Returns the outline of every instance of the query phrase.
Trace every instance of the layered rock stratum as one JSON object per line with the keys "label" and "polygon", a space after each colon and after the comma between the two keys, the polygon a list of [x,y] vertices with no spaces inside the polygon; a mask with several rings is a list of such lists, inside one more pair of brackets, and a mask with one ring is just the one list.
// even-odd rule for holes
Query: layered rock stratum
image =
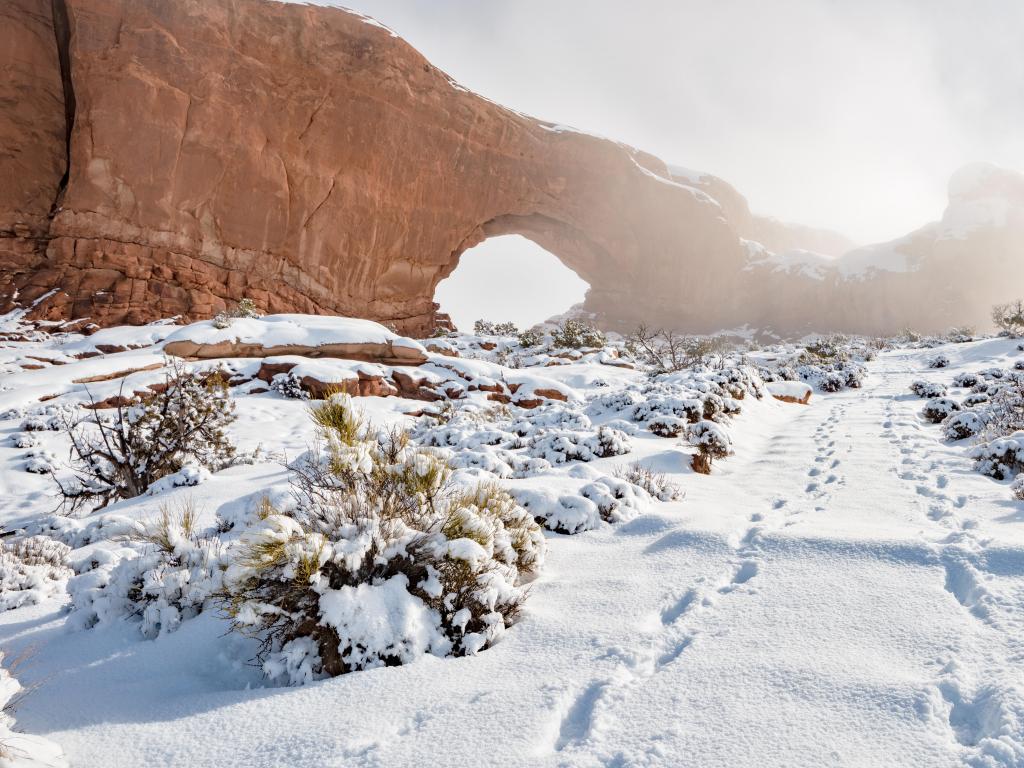
{"label": "layered rock stratum", "polygon": [[955,182],[947,216],[902,241],[828,260],[851,246],[839,236],[752,215],[743,197],[720,178],[676,169],[638,149],[511,111],[461,87],[392,32],[370,19],[341,9],[245,0],[9,0],[0,7],[0,253],[0,312],[21,306],[40,319],[78,319],[103,325],[144,322],[163,317],[204,318],[247,296],[267,311],[341,314],[381,320],[408,334],[425,335],[443,320],[433,299],[435,285],[454,270],[463,251],[494,235],[522,234],[548,249],[591,285],[584,307],[608,326],[626,327],[640,321],[698,332],[747,325],[791,333],[824,328],[879,333],[911,325],[925,330],[986,320],[989,304],[1012,297],[1024,234],[1020,175],[976,168]]}

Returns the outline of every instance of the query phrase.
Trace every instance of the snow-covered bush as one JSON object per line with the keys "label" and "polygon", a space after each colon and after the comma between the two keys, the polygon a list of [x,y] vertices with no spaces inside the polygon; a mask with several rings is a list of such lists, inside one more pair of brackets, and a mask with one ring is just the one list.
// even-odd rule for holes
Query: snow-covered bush
{"label": "snow-covered bush", "polygon": [[673,501],[683,498],[685,494],[678,485],[668,480],[666,475],[653,471],[639,462],[635,462],[616,469],[615,476],[642,489],[654,498],[664,502]]}
{"label": "snow-covered bush", "polygon": [[57,457],[51,452],[42,448],[32,448],[25,455],[25,471],[37,474],[49,474],[56,471],[58,463]]}
{"label": "snow-covered bush", "polygon": [[949,367],[950,361],[949,359],[944,353],[930,358],[927,362],[928,368],[939,369]]}
{"label": "snow-covered bush", "polygon": [[584,348],[599,348],[604,346],[606,341],[604,334],[596,328],[579,320],[567,319],[552,332],[552,345],[557,348],[579,349]]}
{"label": "snow-covered bush", "polygon": [[976,333],[976,329],[971,326],[962,326],[960,327],[953,327],[948,330],[945,335],[946,340],[951,343],[967,343],[974,340]]}
{"label": "snow-covered bush", "polygon": [[910,384],[910,391],[919,397],[928,399],[945,397],[947,393],[946,387],[940,383],[921,380],[916,380]]}
{"label": "snow-covered bush", "polygon": [[175,363],[168,375],[161,391],[135,398],[130,404],[117,406],[112,418],[106,419],[97,408],[81,420],[67,425],[71,440],[73,478],[57,481],[66,503],[72,510],[103,507],[114,501],[139,496],[159,479],[179,471],[189,462],[215,470],[228,464],[236,451],[224,431],[234,418],[234,408],[225,379],[217,373],[200,377]]}
{"label": "snow-covered bush", "polygon": [[999,381],[990,388],[987,402],[978,409],[984,414],[985,427],[982,434],[987,439],[1002,437],[1024,429],[1024,377],[1016,376]]}
{"label": "snow-covered bush", "polygon": [[929,421],[937,424],[942,422],[953,413],[960,410],[960,405],[950,398],[939,397],[928,400],[921,412],[923,417]]}
{"label": "snow-covered bush", "polygon": [[522,583],[540,567],[545,543],[538,524],[505,492],[492,483],[467,487],[454,481],[448,465],[432,451],[414,447],[403,432],[374,433],[355,412],[347,395],[333,395],[326,403],[332,412],[318,419],[322,444],[293,465],[298,504],[291,514],[270,514],[257,529],[244,533],[224,579],[232,628],[261,638],[263,668],[269,677],[295,684],[369,667],[407,663],[426,653],[440,656],[474,654],[492,644],[515,619],[526,595]]}
{"label": "snow-covered bush", "polygon": [[603,476],[583,486],[580,490],[581,497],[594,503],[602,520],[613,523],[631,520],[638,515],[649,498],[648,494],[627,481],[613,477]]}
{"label": "snow-covered bush", "polygon": [[703,420],[689,426],[687,436],[689,444],[698,449],[691,462],[694,470],[703,474],[710,474],[713,459],[723,459],[732,453],[730,438],[720,425],[712,421]]}
{"label": "snow-covered bush", "polygon": [[969,372],[960,372],[955,375],[952,382],[952,386],[962,388],[967,388],[972,387],[978,384],[979,379],[976,374]]}
{"label": "snow-covered bush", "polygon": [[806,346],[804,353],[802,353],[800,362],[815,364],[828,364],[847,360],[850,355],[849,350],[851,339],[843,334],[833,334],[817,338]]}
{"label": "snow-covered bush", "polygon": [[543,333],[536,328],[532,328],[521,331],[518,335],[517,339],[520,346],[525,349],[539,346],[542,342],[544,337]]}
{"label": "snow-covered bush", "polygon": [[135,522],[127,537],[134,546],[132,554],[90,570],[73,578],[67,586],[73,602],[72,622],[82,628],[127,617],[137,617],[140,621],[139,628],[144,637],[152,638],[174,631],[183,622],[199,614],[212,600],[221,588],[227,550],[216,535],[203,536],[197,528],[195,508],[188,501],[176,512],[161,506],[160,517],[151,524]]}
{"label": "snow-covered bush", "polygon": [[36,446],[38,442],[37,438],[30,432],[15,432],[9,438],[12,445],[17,448],[31,448]]}
{"label": "snow-covered bush", "polygon": [[309,399],[309,394],[303,387],[299,377],[289,371],[282,373],[276,374],[271,381],[271,389],[287,399],[294,399],[305,400]]}
{"label": "snow-covered bush", "polygon": [[212,321],[213,326],[218,329],[224,329],[229,327],[234,319],[239,318],[258,318],[263,316],[253,300],[248,298],[242,298],[234,309],[222,311],[215,315]]}
{"label": "snow-covered bush", "polygon": [[10,540],[0,540],[0,611],[38,603],[46,597],[63,592],[65,582],[73,574],[67,564],[67,558],[71,550],[69,546],[45,536],[32,536]]}
{"label": "snow-covered bush", "polygon": [[975,460],[975,466],[978,471],[999,480],[1014,476],[1024,470],[1024,431],[1018,431],[1006,437],[997,438],[971,448],[968,455]]}
{"label": "snow-covered bush", "polygon": [[1012,482],[1010,488],[1012,496],[1019,501],[1024,501],[1024,474],[1016,476]]}
{"label": "snow-covered bush", "polygon": [[660,416],[656,416],[647,421],[646,426],[651,432],[660,437],[669,438],[674,438],[680,436],[686,429],[690,421],[673,416],[664,415]]}
{"label": "snow-covered bush", "polygon": [[555,466],[572,461],[592,461],[596,459],[626,454],[632,450],[632,444],[627,435],[618,430],[602,426],[594,433],[587,435],[573,431],[548,432],[532,438],[527,447],[527,453],[532,456],[543,459]]}
{"label": "snow-covered bush", "polygon": [[840,360],[836,362],[822,365],[814,364],[804,364],[797,367],[795,371],[797,378],[823,392],[838,392],[845,387],[860,388],[866,373],[864,366],[853,360]]}
{"label": "snow-covered bush", "polygon": [[481,336],[500,336],[505,337],[516,336],[519,334],[519,330],[515,324],[510,322],[495,323],[481,319],[474,322],[474,334]]}
{"label": "snow-covered bush", "polygon": [[965,397],[961,403],[962,408],[972,408],[978,405],[989,402],[989,395],[982,393],[977,393],[973,392]]}
{"label": "snow-covered bush", "polygon": [[1005,332],[1015,337],[1024,334],[1024,301],[1018,300],[1004,304],[995,305],[992,310],[992,319],[995,325]]}
{"label": "snow-covered bush", "polygon": [[956,441],[979,435],[984,428],[984,423],[978,413],[968,410],[962,410],[952,414],[942,422],[944,434],[947,440]]}

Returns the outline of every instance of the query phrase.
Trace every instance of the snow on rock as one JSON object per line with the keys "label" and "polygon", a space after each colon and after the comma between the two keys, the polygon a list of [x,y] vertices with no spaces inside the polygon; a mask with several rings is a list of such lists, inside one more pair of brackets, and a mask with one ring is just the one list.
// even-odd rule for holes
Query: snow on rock
{"label": "snow on rock", "polygon": [[768,392],[775,398],[782,401],[806,404],[810,401],[813,389],[810,385],[804,382],[790,381],[776,381],[772,382],[767,382],[765,386]]}
{"label": "snow on rock", "polygon": [[266,357],[278,355],[299,354],[308,357],[335,357],[393,364],[418,364],[426,361],[426,350],[417,342],[398,335],[377,323],[362,319],[315,315],[282,314],[259,317],[241,317],[232,319],[225,327],[218,328],[214,321],[201,321],[179,329],[165,339],[164,350],[167,354],[183,357],[214,358],[247,357]]}

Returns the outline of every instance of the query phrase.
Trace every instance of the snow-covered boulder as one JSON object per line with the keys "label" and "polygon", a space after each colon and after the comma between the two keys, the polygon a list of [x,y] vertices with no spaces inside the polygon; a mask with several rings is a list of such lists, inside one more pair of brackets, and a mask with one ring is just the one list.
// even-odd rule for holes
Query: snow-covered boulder
{"label": "snow-covered boulder", "polygon": [[813,389],[810,385],[804,382],[792,381],[775,381],[766,383],[766,389],[775,399],[787,402],[803,404],[808,404],[812,395]]}
{"label": "snow-covered boulder", "polygon": [[260,317],[242,317],[233,319],[229,325],[218,328],[214,321],[202,321],[183,327],[166,338],[163,349],[166,354],[179,357],[204,359],[296,355],[315,358],[328,357],[357,360],[393,365],[419,365],[427,361],[427,352],[418,342],[398,335],[378,323],[361,319],[314,315],[283,314]]}

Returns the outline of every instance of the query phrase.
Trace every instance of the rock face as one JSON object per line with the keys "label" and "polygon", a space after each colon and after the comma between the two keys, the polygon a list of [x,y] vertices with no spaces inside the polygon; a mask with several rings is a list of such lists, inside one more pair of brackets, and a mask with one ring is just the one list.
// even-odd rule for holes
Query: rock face
{"label": "rock face", "polygon": [[[609,325],[627,326],[640,321],[704,332],[748,323],[797,330],[810,326],[856,330],[935,321],[899,299],[910,280],[881,280],[884,304],[875,304],[869,285],[850,288],[842,275],[821,285],[764,257],[790,248],[841,250],[841,239],[752,216],[736,190],[711,176],[692,180],[650,155],[617,143],[526,117],[464,90],[389,30],[348,10],[252,0],[6,0],[0,12],[0,203],[0,312],[22,305],[42,319],[86,318],[101,325],[136,323],[177,315],[189,321],[209,316],[247,295],[269,312],[333,313],[382,320],[406,334],[426,335],[442,320],[432,299],[437,283],[453,271],[463,251],[490,236],[521,233],[553,253],[591,285],[585,306]],[[976,286],[965,300],[989,304],[1004,282],[999,286]]]}

